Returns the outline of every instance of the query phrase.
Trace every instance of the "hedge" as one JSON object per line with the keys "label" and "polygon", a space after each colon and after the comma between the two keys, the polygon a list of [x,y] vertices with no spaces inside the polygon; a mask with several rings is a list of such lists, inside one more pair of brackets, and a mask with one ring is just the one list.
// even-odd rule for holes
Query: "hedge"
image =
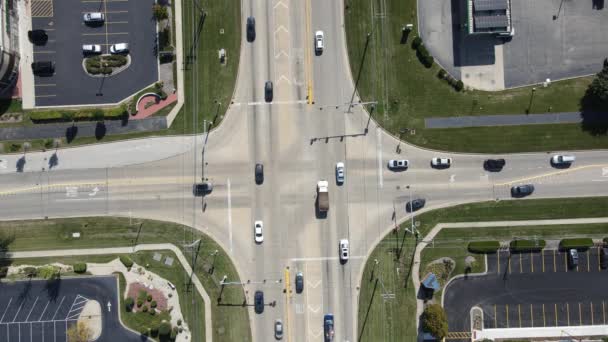
{"label": "hedge", "polygon": [[129,269],[133,266],[133,262],[131,258],[125,255],[121,255],[119,258],[122,264],[128,269]]}
{"label": "hedge", "polygon": [[500,247],[500,243],[497,241],[473,241],[475,242],[470,242],[468,246],[468,250],[473,253],[495,253]]}
{"label": "hedge", "polygon": [[73,269],[75,273],[85,273],[87,269],[87,264],[85,263],[76,263],[73,265]]}
{"label": "hedge", "polygon": [[161,322],[158,328],[159,335],[162,336],[168,336],[171,332],[172,328],[170,323],[166,322]]}
{"label": "hedge", "polygon": [[134,299],[131,297],[127,297],[124,302],[125,307],[126,311],[131,312],[133,308],[135,303],[134,304]]}
{"label": "hedge", "polygon": [[545,240],[514,240],[510,242],[510,248],[513,252],[536,251],[540,251],[544,248],[546,244]]}
{"label": "hedge", "polygon": [[581,248],[582,249],[592,247],[594,244],[592,239],[590,238],[573,238],[569,239],[562,239],[560,242],[560,248],[565,249],[577,249]]}
{"label": "hedge", "polygon": [[[35,123],[58,122],[83,121],[89,121],[93,119],[93,114],[101,109],[97,108],[95,109],[69,110],[34,111],[29,113],[30,120]],[[102,110],[104,119],[111,120],[118,120],[127,117],[127,109],[125,105],[121,105],[110,109]]]}

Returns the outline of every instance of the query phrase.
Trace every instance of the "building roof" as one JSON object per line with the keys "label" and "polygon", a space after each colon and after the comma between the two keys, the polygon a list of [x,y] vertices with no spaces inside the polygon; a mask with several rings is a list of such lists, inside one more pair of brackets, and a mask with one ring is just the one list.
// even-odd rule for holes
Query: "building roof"
{"label": "building roof", "polygon": [[423,278],[422,284],[425,288],[435,290],[433,291],[437,291],[440,289],[440,285],[434,273],[428,273],[424,279]]}
{"label": "building roof", "polygon": [[504,28],[508,28],[508,19],[506,15],[497,15],[493,16],[474,16],[474,24],[476,29]]}
{"label": "building roof", "polygon": [[508,7],[508,1],[506,0],[473,0],[474,6],[474,10],[477,11],[489,11],[506,10]]}

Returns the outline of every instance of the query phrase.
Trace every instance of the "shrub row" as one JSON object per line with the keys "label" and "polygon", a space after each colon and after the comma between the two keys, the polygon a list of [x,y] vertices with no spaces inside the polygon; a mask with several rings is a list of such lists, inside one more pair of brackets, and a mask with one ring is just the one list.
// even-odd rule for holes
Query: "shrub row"
{"label": "shrub row", "polygon": [[424,45],[421,38],[417,37],[413,39],[412,44],[412,48],[416,50],[416,54],[421,63],[427,68],[431,68],[434,62],[434,59],[430,54]]}
{"label": "shrub row", "polygon": [[593,246],[594,244],[592,239],[590,238],[571,238],[569,239],[562,239],[560,242],[560,248],[565,249],[571,249],[588,248]]}
{"label": "shrub row", "polygon": [[73,269],[75,273],[85,273],[87,269],[87,264],[85,263],[76,263],[73,265]]}
{"label": "shrub row", "polygon": [[121,255],[119,258],[122,264],[128,269],[129,269],[133,266],[133,262],[131,258],[130,257],[125,255]]}
{"label": "shrub row", "polygon": [[495,253],[500,247],[500,243],[497,241],[472,241],[474,242],[470,242],[468,246],[468,250],[473,253]]}
{"label": "shrub row", "polygon": [[112,73],[112,68],[117,68],[122,66],[127,63],[127,57],[123,55],[108,55],[106,56],[99,56],[89,57],[85,59],[85,67],[88,73],[96,75],[101,73],[102,74],[108,75]]}
{"label": "shrub row", "polygon": [[28,114],[33,123],[63,122],[78,121],[89,121],[93,119],[101,119],[101,117],[97,118],[96,117],[101,115],[103,119],[110,120],[119,120],[127,117],[127,109],[124,105],[105,110],[97,108],[96,109],[68,110],[33,111]]}
{"label": "shrub row", "polygon": [[457,91],[462,91],[464,88],[464,83],[460,80],[456,79],[447,73],[444,69],[440,69],[437,75],[438,77],[439,78],[444,80],[449,84]]}
{"label": "shrub row", "polygon": [[546,240],[514,240],[510,242],[510,247],[511,251],[515,252],[534,251],[541,251],[546,245]]}

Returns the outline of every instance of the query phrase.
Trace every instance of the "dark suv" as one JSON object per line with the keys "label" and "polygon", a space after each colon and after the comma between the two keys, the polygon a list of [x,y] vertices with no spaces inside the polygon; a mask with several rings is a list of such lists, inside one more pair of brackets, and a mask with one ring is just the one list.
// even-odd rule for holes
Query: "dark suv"
{"label": "dark suv", "polygon": [[54,74],[55,68],[55,63],[52,61],[37,61],[39,62],[35,62],[31,63],[31,67],[34,74],[34,75],[41,76],[51,76]]}
{"label": "dark suv", "polygon": [[254,17],[249,17],[247,18],[246,27],[246,32],[247,40],[248,42],[252,42],[254,41],[256,36],[255,25],[255,21]]}
{"label": "dark suv", "polygon": [[528,184],[524,185],[514,186],[511,189],[511,193],[512,197],[524,197],[530,195],[534,192],[535,188],[532,184]]}
{"label": "dark suv", "polygon": [[35,29],[37,30],[32,30],[28,31],[28,37],[30,41],[31,42],[36,45],[45,45],[48,40],[48,36],[45,30],[39,29]]}
{"label": "dark suv", "polygon": [[413,212],[418,210],[424,207],[425,203],[426,203],[425,199],[421,198],[418,198],[406,203],[406,211],[409,212]]}
{"label": "dark suv", "polygon": [[255,166],[255,183],[259,185],[263,183],[264,179],[264,177],[263,164],[259,163],[258,162]]}
{"label": "dark suv", "polygon": [[258,290],[258,291],[255,292],[254,299],[254,309],[257,314],[259,314],[263,313],[264,309],[264,297],[263,292]]}
{"label": "dark suv", "polygon": [[485,170],[493,172],[498,172],[502,170],[502,169],[505,165],[506,164],[505,159],[487,159],[489,160],[485,160],[483,166]]}
{"label": "dark suv", "polygon": [[268,102],[272,102],[273,98],[273,84],[271,81],[267,81],[265,84],[265,89],[264,87],[265,95],[265,101]]}
{"label": "dark suv", "polygon": [[296,293],[302,293],[304,288],[304,281],[302,272],[298,272],[296,275],[295,279],[295,283]]}

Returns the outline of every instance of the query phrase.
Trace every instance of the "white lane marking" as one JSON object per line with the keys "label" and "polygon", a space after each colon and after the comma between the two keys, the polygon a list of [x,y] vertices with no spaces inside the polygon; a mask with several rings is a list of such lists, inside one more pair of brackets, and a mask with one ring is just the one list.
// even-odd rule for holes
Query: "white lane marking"
{"label": "white lane marking", "polygon": [[22,302],[18,309],[18,310],[12,322],[16,322],[15,321],[22,307],[24,302]]}
{"label": "white lane marking", "polygon": [[6,160],[2,159],[0,159],[0,169],[5,169],[7,168],[7,164]]}
{"label": "white lane marking", "polygon": [[604,182],[608,181],[608,179],[599,179],[595,180],[591,180],[594,182]]}
{"label": "white lane marking", "polygon": [[273,104],[282,105],[302,104],[306,104],[308,102],[305,100],[300,100],[296,101],[275,101],[268,103],[269,102],[259,101],[243,103],[233,103],[232,106],[237,106],[246,105],[250,106],[269,105]]}
{"label": "white lane marking", "polygon": [[309,286],[313,288],[316,288],[321,284],[322,280],[317,280],[316,282],[312,283],[309,282]]}
{"label": "white lane marking", "polygon": [[44,309],[43,310],[42,314],[41,315],[38,320],[38,321],[42,321],[41,320],[46,310],[47,309],[50,302],[47,302],[47,303]]}
{"label": "white lane marking", "polygon": [[602,177],[608,177],[608,167],[603,167],[602,170]]}
{"label": "white lane marking", "polygon": [[275,30],[275,34],[279,32],[280,31],[282,31],[286,33],[290,33],[289,32],[283,25],[279,25],[279,27]]}
{"label": "white lane marking", "polygon": [[308,305],[308,309],[314,313],[320,312],[319,311],[321,308],[321,306],[319,305],[314,306]]}
{"label": "white lane marking", "polygon": [[92,192],[87,195],[91,196],[95,196],[99,191],[99,188],[97,187],[95,187],[91,190]]}
{"label": "white lane marking", "polygon": [[229,238],[229,246],[230,252],[232,255],[233,250],[232,237],[232,227],[231,206],[231,186],[230,179],[227,179],[227,189],[228,197],[227,195],[228,213],[228,218]]}
{"label": "white lane marking", "polygon": [[451,175],[450,178],[449,182],[450,181],[452,184],[455,180],[455,175]]}
{"label": "white lane marking", "polygon": [[1,319],[0,317],[0,322],[2,322],[5,315],[8,310],[8,308],[9,308],[12,301],[12,298],[10,298],[9,302],[6,307],[4,314],[3,314]]}
{"label": "white lane marking", "polygon": [[282,75],[281,76],[276,82],[278,84],[279,84],[283,81],[285,81],[289,84],[291,84],[291,82],[286,76]]}
{"label": "white lane marking", "polygon": [[[309,257],[307,258],[295,258],[289,259],[290,261],[295,262],[319,261],[326,261],[339,260],[339,257]],[[367,257],[365,256],[351,256],[350,255],[349,260],[358,259],[363,259]]]}
{"label": "white lane marking", "polygon": [[60,302],[59,306],[57,307],[56,311],[51,320],[54,321],[55,319],[55,317],[61,307],[62,304],[65,299],[65,296],[63,296],[61,301]]}
{"label": "white lane marking", "polygon": [[96,198],[90,197],[88,198],[80,198],[62,199],[56,199],[55,202],[71,202],[88,201],[101,201],[105,200],[104,198],[100,198],[94,197]]}
{"label": "white lane marking", "polygon": [[289,7],[282,2],[283,1],[278,1],[273,8],[277,8],[280,4],[281,5],[286,8],[287,8]]}
{"label": "white lane marking", "polygon": [[67,186],[69,187],[65,187],[66,191],[66,197],[78,197],[78,187],[74,186]]}
{"label": "white lane marking", "polygon": [[383,188],[383,172],[382,163],[383,165],[382,156],[382,140],[381,138],[382,136],[380,128],[376,130],[377,136],[377,150],[378,170],[378,176],[379,188]]}
{"label": "white lane marking", "polygon": [[39,298],[40,297],[36,297],[36,299],[29,313],[28,312],[28,316],[27,316],[25,321],[27,322],[28,321],[31,314]]}

